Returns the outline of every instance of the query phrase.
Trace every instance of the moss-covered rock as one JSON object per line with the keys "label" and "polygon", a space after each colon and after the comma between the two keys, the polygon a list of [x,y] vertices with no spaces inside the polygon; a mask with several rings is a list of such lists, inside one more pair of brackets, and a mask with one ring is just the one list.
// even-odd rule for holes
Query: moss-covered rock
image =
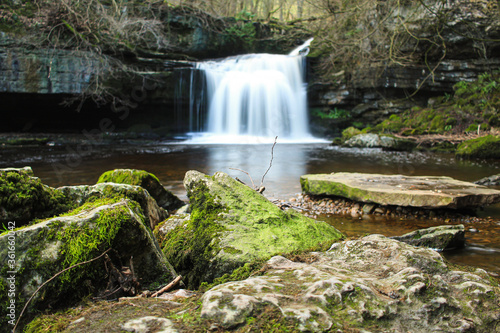
{"label": "moss-covered rock", "polygon": [[[103,259],[75,267],[61,274],[35,294],[36,289],[44,282],[65,269],[79,263],[87,261],[98,256],[108,249],[112,249],[108,254],[112,262],[118,269],[132,261],[135,274],[143,289],[169,282],[177,275],[162,253],[146,221],[138,204],[131,200],[105,199],[87,203],[70,213],[26,227],[3,233],[0,237],[0,288],[5,291],[11,286],[7,278],[13,275],[15,279],[15,290],[9,299],[7,293],[0,293],[1,319],[2,326],[9,319],[6,315],[7,305],[12,299],[16,301],[15,305],[17,317],[29,297],[34,296],[23,317],[23,323],[37,313],[52,308],[58,308],[70,305],[84,298],[104,291],[110,279],[107,270],[110,266],[105,266]],[[11,242],[16,254],[14,262],[9,261],[8,251]],[[115,298],[121,293],[114,293]]]}
{"label": "moss-covered rock", "polygon": [[147,190],[150,194],[157,202],[159,206],[170,211],[177,209],[185,204],[177,197],[169,191],[164,188],[156,176],[143,170],[125,169],[115,169],[115,170],[104,172],[99,178],[97,183],[101,183],[108,182],[135,185],[140,186]]}
{"label": "moss-covered rock", "polygon": [[43,184],[39,178],[34,177],[31,168],[27,167],[18,169],[14,168],[0,169],[0,222],[15,221],[19,226],[35,218],[43,218],[53,216],[69,210],[75,206],[73,202],[67,198],[61,193],[55,189]]}
{"label": "moss-covered rock", "polygon": [[66,186],[55,189],[64,195],[64,197],[73,202],[76,206],[80,206],[88,202],[91,202],[103,199],[117,199],[124,198],[132,200],[138,203],[143,211],[147,222],[151,229],[153,230],[158,223],[164,220],[168,217],[168,213],[165,209],[161,208],[147,190],[142,187],[138,186],[114,183],[102,183],[94,185]]}
{"label": "moss-covered rock", "polygon": [[237,333],[254,332],[410,332],[418,333],[437,332],[472,332],[491,333],[499,326],[498,307],[500,292],[498,283],[483,270],[464,267],[449,266],[435,250],[414,247],[379,235],[372,235],[359,239],[335,243],[330,250],[323,252],[312,252],[283,256],[274,256],[254,270],[252,276],[236,281],[229,280],[208,290],[203,294],[181,303],[161,302],[153,298],[142,298],[112,303],[98,303],[48,316],[41,316],[31,323],[29,332],[63,331],[68,332],[111,332],[123,330],[130,322],[144,322],[144,330],[157,332],[163,326],[170,332],[205,332],[215,330]]}
{"label": "moss-covered rock", "polygon": [[493,135],[486,135],[488,136],[481,137],[474,139],[468,140],[460,144],[457,149],[456,156],[463,158],[485,158],[487,159],[500,158],[500,137]]}
{"label": "moss-covered rock", "polygon": [[178,220],[165,232],[161,230],[164,225],[159,226],[156,231],[163,250],[167,258],[184,278],[190,288],[196,288],[202,282],[209,282],[247,263],[268,258],[274,254],[327,246],[343,237],[341,233],[328,224],[310,219],[292,210],[283,211],[260,194],[223,173],[217,173],[211,177],[195,171],[188,171],[184,180],[191,206],[190,219]]}
{"label": "moss-covered rock", "polygon": [[362,133],[361,130],[358,129],[354,127],[349,127],[342,131],[342,139],[343,141],[347,141],[348,140],[354,136],[358,135]]}
{"label": "moss-covered rock", "polygon": [[313,174],[301,176],[300,181],[303,192],[310,195],[329,196],[337,196],[360,202],[373,203],[385,206],[407,206],[434,209],[444,208],[451,209],[464,209],[482,207],[500,202],[500,191],[443,176],[413,176],[339,172],[328,174]]}

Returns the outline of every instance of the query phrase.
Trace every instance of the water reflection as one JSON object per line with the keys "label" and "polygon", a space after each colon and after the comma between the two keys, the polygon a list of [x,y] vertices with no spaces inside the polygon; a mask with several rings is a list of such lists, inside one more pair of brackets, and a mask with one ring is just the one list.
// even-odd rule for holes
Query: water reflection
{"label": "water reflection", "polygon": [[[75,154],[75,149],[66,147],[0,148],[0,167],[15,167],[32,166],[36,176],[41,178],[44,183],[55,187],[65,185],[94,184],[103,172],[117,168],[127,168],[144,169],[157,175],[161,182],[184,200],[186,196],[182,181],[187,170],[196,170],[211,175],[218,171],[225,172],[251,185],[250,180],[246,174],[233,168],[244,170],[250,175],[257,186],[261,183],[263,175],[269,167],[272,144],[252,145],[190,145],[158,143],[146,145],[127,145],[98,147],[84,155]],[[471,181],[498,173],[500,165],[498,161],[485,163],[458,161],[451,155],[422,153],[386,152],[379,149],[352,149],[331,147],[326,144],[278,144],[274,149],[272,166],[264,180],[265,194],[269,197],[288,199],[301,191],[299,180],[301,175],[311,173],[352,172],[417,175],[443,175],[462,180]],[[476,225],[466,226],[478,229],[478,233],[467,232],[468,247],[461,251],[444,254],[454,262],[475,265],[500,273],[500,225],[493,223],[489,225]],[[399,235],[418,229],[440,224],[434,221],[405,221],[385,219],[358,220],[345,217],[332,217],[328,221],[349,236],[358,236],[369,233],[378,233],[388,236]],[[496,205],[483,211],[481,216],[493,216],[497,222],[500,217],[500,206]]]}

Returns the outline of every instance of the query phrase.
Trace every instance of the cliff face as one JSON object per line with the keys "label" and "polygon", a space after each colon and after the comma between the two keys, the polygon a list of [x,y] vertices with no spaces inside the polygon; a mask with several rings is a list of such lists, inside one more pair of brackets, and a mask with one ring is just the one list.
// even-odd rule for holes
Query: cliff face
{"label": "cliff face", "polygon": [[[401,51],[411,53],[412,57],[405,64],[386,61],[373,61],[342,70],[332,76],[330,81],[326,83],[324,77],[320,77],[319,59],[313,60],[311,65],[312,71],[309,99],[310,107],[322,110],[344,109],[350,111],[350,119],[330,119],[332,126],[346,127],[355,122],[366,125],[380,122],[391,114],[398,113],[415,105],[427,106],[429,98],[453,93],[453,86],[457,83],[463,81],[471,82],[476,80],[480,74],[498,69],[500,64],[500,27],[499,10],[496,1],[478,0],[447,1],[440,9],[443,16],[437,17],[435,11],[438,1],[424,1],[428,7],[422,7],[419,13],[412,12],[414,19],[406,27],[411,37]],[[403,8],[395,13],[404,17],[410,11]],[[439,36],[432,35],[435,27],[439,25]],[[438,45],[431,45],[431,39],[440,41]],[[386,24],[396,24],[388,20]],[[388,53],[391,45],[386,45]]]}
{"label": "cliff face", "polygon": [[[34,32],[21,31],[22,39],[18,38],[19,32],[1,32],[5,29],[0,16],[0,98],[2,102],[0,131],[79,131],[99,123],[102,118],[110,118],[117,123],[117,130],[149,131],[158,127],[162,135],[184,130],[186,119],[180,119],[177,109],[189,101],[179,94],[181,68],[190,68],[192,61],[217,58],[254,52],[286,53],[307,37],[301,29],[283,35],[280,29],[259,23],[234,18],[220,19],[192,9],[162,5],[155,9],[154,23],[159,25],[163,34],[161,43],[150,48],[150,44],[130,46],[127,41],[117,40],[115,45],[107,45],[95,47],[81,47],[82,41],[78,45],[62,44],[58,47],[50,46],[26,36]],[[82,104],[79,96],[91,97]],[[69,104],[68,108],[61,104]]]}
{"label": "cliff face", "polygon": [[[164,127],[162,132],[182,131],[186,117],[179,117],[179,109],[188,102],[187,97],[179,94],[182,72],[177,69],[191,67],[191,61],[255,52],[286,53],[309,37],[301,28],[283,29],[243,19],[229,18],[225,19],[215,18],[195,10],[162,5],[154,9],[156,22],[165,35],[160,46],[138,42],[132,51],[128,41],[118,40],[116,48],[107,46],[96,52],[90,47],[80,49],[70,46],[50,47],[42,43],[24,43],[0,22],[0,96],[2,103],[0,131],[37,131],[78,130],[92,126],[104,117],[119,118],[119,129]],[[433,8],[442,1],[428,0],[421,12],[412,12],[413,21],[408,26],[411,37],[401,51],[413,54],[408,62],[368,61],[356,66],[348,64],[325,80],[320,66],[321,58],[310,58],[309,89],[309,104],[312,109],[326,111],[347,110],[349,118],[330,119],[330,127],[345,127],[353,123],[374,124],[391,114],[419,105],[426,105],[431,97],[452,93],[456,82],[475,80],[481,73],[499,68],[500,62],[500,23],[496,1],[480,0],[465,0],[447,1],[442,9],[448,19],[443,23],[434,15]],[[385,22],[388,30],[410,12],[403,7]],[[92,96],[89,102],[62,107],[60,103],[79,95]],[[439,48],[430,42],[436,25],[440,25]],[[128,110],[126,120],[115,110],[124,108]]]}

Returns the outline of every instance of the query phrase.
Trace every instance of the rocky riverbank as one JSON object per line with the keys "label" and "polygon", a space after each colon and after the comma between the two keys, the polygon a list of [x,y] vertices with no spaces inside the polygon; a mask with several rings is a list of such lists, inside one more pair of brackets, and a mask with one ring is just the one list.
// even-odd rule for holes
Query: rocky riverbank
{"label": "rocky riverbank", "polygon": [[[16,229],[8,223],[0,237],[1,288],[7,291],[10,283],[4,272],[15,271],[16,287],[11,293],[1,293],[3,323],[7,333],[20,318],[17,328],[25,327],[26,332],[63,330],[67,332],[110,331],[147,332],[161,330],[169,332],[243,332],[254,331],[303,332],[354,331],[393,332],[465,331],[490,332],[500,325],[498,306],[500,291],[498,282],[481,269],[452,266],[433,250],[413,246],[379,235],[348,240],[331,225],[308,218],[283,204],[275,205],[258,192],[223,173],[210,176],[193,170],[187,173],[184,182],[190,203],[173,214],[181,203],[166,192],[155,176],[139,170],[115,170],[102,174],[98,184],[52,188],[40,183],[29,168],[0,170],[2,221],[11,223],[21,216],[31,222]],[[8,204],[14,197],[23,201],[17,206],[31,204],[31,215]],[[169,288],[181,288],[187,286],[193,291],[164,292]],[[15,254],[11,263],[7,252],[10,246]],[[52,197],[53,206],[39,205]],[[10,303],[15,304],[13,311],[5,310]],[[463,242],[463,226],[457,229]],[[327,207],[325,200],[314,206]]]}

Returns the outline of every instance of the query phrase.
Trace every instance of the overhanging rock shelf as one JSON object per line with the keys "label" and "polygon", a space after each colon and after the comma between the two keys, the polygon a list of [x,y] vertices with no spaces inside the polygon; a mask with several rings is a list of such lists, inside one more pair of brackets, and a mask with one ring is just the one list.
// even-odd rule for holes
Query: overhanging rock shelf
{"label": "overhanging rock shelf", "polygon": [[302,176],[300,180],[303,192],[310,195],[338,196],[361,202],[372,203],[383,205],[406,206],[435,209],[440,208],[459,209],[485,206],[500,202],[500,191],[471,183],[443,176],[410,176],[339,172],[330,174],[310,174]]}

